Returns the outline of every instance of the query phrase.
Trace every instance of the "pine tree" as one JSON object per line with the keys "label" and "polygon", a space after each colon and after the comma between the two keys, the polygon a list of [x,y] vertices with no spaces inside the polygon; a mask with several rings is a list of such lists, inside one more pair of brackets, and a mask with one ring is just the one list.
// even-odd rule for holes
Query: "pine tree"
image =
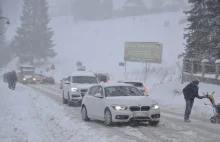
{"label": "pine tree", "polygon": [[[4,36],[5,28],[5,24],[4,19],[0,19],[0,46],[3,46],[5,38]],[[0,6],[0,17],[4,17],[2,15],[2,10]]]}
{"label": "pine tree", "polygon": [[187,19],[190,24],[189,24],[188,28],[184,29],[189,32],[183,36],[185,38],[187,43],[185,48],[185,52],[183,55],[186,57],[184,58],[189,58],[201,60],[205,58],[210,59],[212,58],[211,54],[208,53],[212,52],[212,49],[210,47],[210,39],[209,35],[210,31],[210,15],[207,11],[207,7],[206,6],[203,2],[203,0],[191,0],[188,2],[192,4],[192,9],[189,9],[191,10],[185,12],[185,14],[189,14],[189,16]]}
{"label": "pine tree", "polygon": [[211,19],[210,22],[210,29],[211,27],[210,34],[210,43],[211,43],[210,45],[212,49],[213,49],[211,54],[213,55],[213,59],[216,60],[216,59],[220,59],[220,4],[219,0],[209,0],[207,1],[206,2],[207,8]]}
{"label": "pine tree", "polygon": [[32,65],[34,60],[35,59],[45,59],[52,58],[56,56],[56,54],[53,49],[54,45],[51,38],[52,38],[53,34],[51,28],[48,28],[48,24],[50,20],[48,16],[48,3],[44,0],[24,0],[24,3],[22,12],[22,16],[20,17],[21,25],[21,26],[17,28],[17,33],[13,40],[12,45],[16,50],[17,51],[17,55],[22,63],[25,62],[30,61]]}
{"label": "pine tree", "polygon": [[102,5],[102,10],[103,16],[105,16],[107,18],[111,18],[111,17],[113,14],[113,1],[111,0],[103,0]]}
{"label": "pine tree", "polygon": [[48,8],[49,10],[48,3],[46,0],[33,0],[33,17],[34,21],[33,25],[34,29],[32,35],[34,40],[33,40],[35,47],[33,50],[35,54],[37,59],[44,59],[53,58],[57,55],[54,50],[53,47],[55,46],[53,43],[52,38],[54,34],[54,33],[51,28],[48,27],[48,25],[50,21],[48,14]]}

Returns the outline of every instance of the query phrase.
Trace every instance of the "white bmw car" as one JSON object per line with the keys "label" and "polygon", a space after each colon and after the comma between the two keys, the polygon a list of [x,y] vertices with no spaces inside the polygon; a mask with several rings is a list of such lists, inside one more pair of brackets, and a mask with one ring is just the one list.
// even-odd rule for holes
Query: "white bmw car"
{"label": "white bmw car", "polygon": [[87,121],[91,119],[95,119],[103,121],[106,125],[110,125],[115,122],[149,122],[150,125],[154,126],[158,125],[160,118],[160,110],[159,105],[141,92],[135,87],[129,84],[121,83],[104,83],[102,84],[92,85],[84,97],[81,107],[81,114],[83,120]]}

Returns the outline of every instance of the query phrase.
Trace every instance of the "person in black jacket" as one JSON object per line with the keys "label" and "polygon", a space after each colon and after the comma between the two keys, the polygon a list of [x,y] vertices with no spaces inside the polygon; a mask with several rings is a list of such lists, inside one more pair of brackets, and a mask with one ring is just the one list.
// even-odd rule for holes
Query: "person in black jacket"
{"label": "person in black jacket", "polygon": [[201,99],[206,98],[206,96],[199,96],[198,91],[199,89],[198,84],[199,86],[199,81],[196,80],[192,82],[186,86],[183,90],[184,97],[186,102],[186,106],[184,120],[186,122],[190,122],[189,117],[191,113],[192,108],[194,103],[194,99],[196,98]]}

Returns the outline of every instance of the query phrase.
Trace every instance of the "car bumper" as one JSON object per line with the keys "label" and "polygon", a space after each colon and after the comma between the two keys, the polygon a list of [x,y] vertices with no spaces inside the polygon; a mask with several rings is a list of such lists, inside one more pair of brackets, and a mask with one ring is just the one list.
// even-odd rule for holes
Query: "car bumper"
{"label": "car bumper", "polygon": [[71,102],[76,103],[81,103],[83,98],[84,97],[72,94],[70,98]]}
{"label": "car bumper", "polygon": [[115,122],[126,122],[135,121],[144,122],[155,121],[159,121],[160,119],[160,110],[156,110],[142,111],[136,111],[132,112],[128,110],[129,111],[117,111],[112,109],[111,111],[112,113],[112,121]]}

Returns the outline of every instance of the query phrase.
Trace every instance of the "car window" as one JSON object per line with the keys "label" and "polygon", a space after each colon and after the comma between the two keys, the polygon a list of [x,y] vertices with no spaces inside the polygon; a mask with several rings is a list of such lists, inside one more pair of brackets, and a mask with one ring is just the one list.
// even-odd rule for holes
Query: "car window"
{"label": "car window", "polygon": [[139,87],[144,87],[143,84],[144,83],[134,82],[125,82],[123,83],[134,85],[132,86]]}
{"label": "car window", "polygon": [[113,86],[111,87],[106,87],[105,90],[105,96],[107,97],[111,97],[126,96],[143,96],[143,95],[136,87],[130,86]]}
{"label": "car window", "polygon": [[102,97],[103,95],[103,88],[100,86],[98,86],[96,90],[96,93],[101,93]]}
{"label": "car window", "polygon": [[98,86],[94,86],[93,88],[92,86],[89,92],[89,95],[94,96],[96,93]]}
{"label": "car window", "polygon": [[90,76],[73,76],[72,79],[72,83],[88,84],[98,84],[98,81],[96,77]]}

